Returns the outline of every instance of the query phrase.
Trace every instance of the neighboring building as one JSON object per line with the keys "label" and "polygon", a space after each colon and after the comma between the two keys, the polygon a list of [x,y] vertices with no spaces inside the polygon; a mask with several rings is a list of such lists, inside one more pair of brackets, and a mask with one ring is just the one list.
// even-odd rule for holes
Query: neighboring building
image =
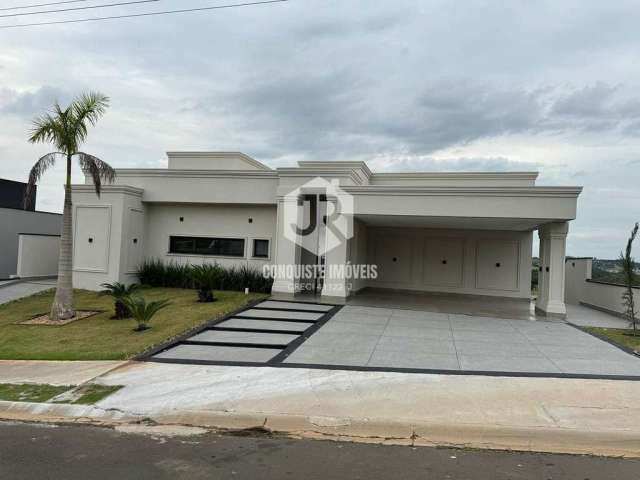
{"label": "neighboring building", "polygon": [[[569,221],[576,217],[576,204],[581,187],[536,187],[537,172],[471,173],[372,173],[364,162],[300,162],[298,167],[272,169],[241,153],[169,152],[167,169],[117,169],[117,184],[104,187],[100,199],[95,194],[90,181],[73,187],[74,213],[74,280],[76,287],[96,289],[106,281],[133,282],[138,265],[147,257],[186,263],[218,262],[222,264],[245,264],[258,268],[265,264],[306,264],[320,262],[326,265],[378,264],[379,278],[350,282],[329,277],[319,284],[318,294],[344,296],[366,287],[452,293],[530,299],[533,230],[539,230],[541,263],[538,309],[549,314],[563,315],[565,242]],[[288,236],[284,213],[287,202],[299,210],[298,223],[309,217],[309,207],[325,213],[334,199],[304,185],[318,177],[336,183],[353,202],[353,215],[349,217],[350,238],[320,258],[309,254]],[[300,289],[295,278],[277,277],[273,288],[274,292],[291,292]],[[299,200],[291,202],[290,192],[299,188]],[[309,198],[315,198],[315,208],[307,206]]]}
{"label": "neighboring building", "polygon": [[57,271],[58,246],[62,220],[62,215],[53,213],[35,211],[36,191],[34,190],[28,204],[28,210],[24,209],[24,199],[26,184],[4,179],[0,179],[0,235],[0,279],[14,278],[20,276],[30,277],[55,275]]}

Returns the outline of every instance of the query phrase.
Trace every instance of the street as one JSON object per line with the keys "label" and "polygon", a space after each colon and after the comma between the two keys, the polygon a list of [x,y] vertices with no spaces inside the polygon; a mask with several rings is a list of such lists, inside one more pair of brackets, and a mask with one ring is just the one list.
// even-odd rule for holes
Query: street
{"label": "street", "polygon": [[623,480],[640,478],[640,460],[604,458],[565,455],[464,450],[402,446],[388,446],[308,440],[299,440],[261,435],[223,435],[210,433],[186,437],[160,437],[119,432],[111,429],[85,426],[60,426],[37,424],[0,423],[0,478],[5,479],[150,479],[207,479],[224,478],[247,479],[374,479],[383,478],[404,479],[485,479],[490,480],[513,479],[574,479],[585,480],[610,479]]}

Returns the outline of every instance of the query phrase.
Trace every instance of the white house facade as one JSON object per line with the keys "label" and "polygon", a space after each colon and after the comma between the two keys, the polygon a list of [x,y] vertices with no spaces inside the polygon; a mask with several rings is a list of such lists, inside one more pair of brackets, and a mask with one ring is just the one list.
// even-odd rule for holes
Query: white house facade
{"label": "white house facade", "polygon": [[[214,262],[224,265],[247,265],[252,266],[317,264],[330,265],[360,264],[377,265],[377,278],[348,279],[327,275],[319,285],[318,295],[346,297],[366,287],[530,299],[533,232],[537,230],[540,238],[540,260],[538,310],[551,315],[564,315],[565,244],[569,221],[575,219],[580,187],[536,186],[537,172],[469,173],[374,173],[362,162],[300,162],[297,167],[272,169],[241,153],[168,152],[168,169],[118,169],[116,184],[106,186],[98,199],[89,180],[73,188],[74,216],[74,283],[77,288],[98,289],[103,282],[136,282],[135,270],[145,258],[195,264]],[[336,198],[305,187],[318,178],[337,186],[352,204],[346,221],[348,233],[344,241],[319,256],[309,253],[302,241],[292,240],[284,214],[286,208],[298,208],[301,227],[314,216],[320,226],[314,242],[324,242],[323,224]],[[298,277],[281,275],[274,280],[273,291],[293,293],[301,289]]]}

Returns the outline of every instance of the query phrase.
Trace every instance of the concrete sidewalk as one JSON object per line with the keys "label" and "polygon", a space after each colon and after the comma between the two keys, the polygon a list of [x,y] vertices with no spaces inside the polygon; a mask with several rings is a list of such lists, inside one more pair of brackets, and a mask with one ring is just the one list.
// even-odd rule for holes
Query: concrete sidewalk
{"label": "concrete sidewalk", "polygon": [[105,424],[150,421],[162,424],[193,425],[222,429],[262,428],[295,436],[393,444],[434,445],[640,457],[640,382],[624,381],[438,375],[273,368],[259,368],[131,363],[94,380],[101,383],[126,386],[92,407],[65,405],[0,402],[0,418],[26,420],[67,421],[87,421]]}
{"label": "concrete sidewalk", "polygon": [[27,383],[61,385],[78,385],[89,381],[113,369],[126,363],[122,361],[42,361],[20,360],[0,360],[0,383],[9,383],[16,384]]}
{"label": "concrete sidewalk", "polygon": [[44,279],[25,280],[4,282],[0,287],[0,304],[6,303],[38,293],[50,289],[55,288],[56,284],[56,278],[42,278]]}

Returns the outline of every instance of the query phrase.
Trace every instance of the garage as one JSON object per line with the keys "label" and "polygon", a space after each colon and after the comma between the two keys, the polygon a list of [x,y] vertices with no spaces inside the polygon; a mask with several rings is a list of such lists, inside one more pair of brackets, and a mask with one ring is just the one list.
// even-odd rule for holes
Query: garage
{"label": "garage", "polygon": [[[433,219],[416,218],[404,219],[401,226],[397,219],[380,218],[372,216],[355,217],[356,233],[349,252],[352,263],[364,263],[377,265],[378,277],[356,285],[355,292],[368,287],[398,290],[436,292],[529,299],[531,295],[531,266],[533,234],[531,230],[501,230],[489,229],[491,222],[486,222],[487,229],[469,228],[433,228]],[[481,226],[477,219],[472,226]],[[445,223],[441,221],[438,225],[444,227]],[[364,240],[357,240],[359,234]]]}

